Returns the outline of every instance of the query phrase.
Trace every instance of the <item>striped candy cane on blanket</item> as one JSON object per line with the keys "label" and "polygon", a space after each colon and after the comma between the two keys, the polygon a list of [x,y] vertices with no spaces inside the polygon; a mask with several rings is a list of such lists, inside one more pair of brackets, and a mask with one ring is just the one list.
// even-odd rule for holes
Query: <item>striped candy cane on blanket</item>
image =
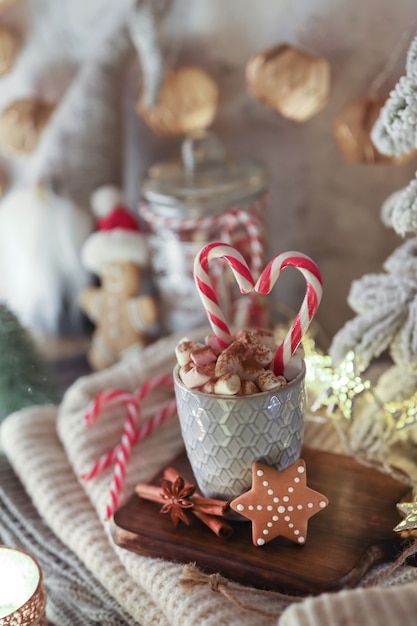
{"label": "striped candy cane on blanket", "polygon": [[110,518],[117,508],[125,479],[127,466],[132,449],[138,442],[143,440],[151,434],[154,430],[168,419],[176,414],[176,403],[174,398],[167,401],[162,408],[143,424],[138,424],[141,413],[141,401],[156,388],[163,386],[173,389],[173,382],[172,375],[155,375],[146,380],[133,394],[120,389],[112,389],[104,391],[97,395],[85,416],[86,424],[90,426],[99,418],[100,413],[106,405],[116,400],[126,407],[127,417],[123,427],[121,441],[109,451],[103,455],[88,469],[79,477],[83,480],[91,480],[114,464],[114,468],[109,493],[109,501],[106,507],[106,519]]}

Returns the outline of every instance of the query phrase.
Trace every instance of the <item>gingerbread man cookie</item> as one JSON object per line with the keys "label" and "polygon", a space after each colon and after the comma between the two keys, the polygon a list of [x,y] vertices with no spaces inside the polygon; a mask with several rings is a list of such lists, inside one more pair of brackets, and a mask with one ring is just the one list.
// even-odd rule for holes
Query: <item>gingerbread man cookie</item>
{"label": "gingerbread man cookie", "polygon": [[317,513],[328,505],[328,499],[320,493],[309,488],[306,483],[306,466],[304,461],[300,459],[282,471],[260,463],[254,463],[252,467],[252,485],[251,489],[233,500],[230,505],[233,510],[252,521],[252,541],[255,546],[261,546],[278,536],[282,536],[298,544],[304,544],[307,537],[308,519]]}
{"label": "gingerbread man cookie", "polygon": [[108,186],[97,189],[91,200],[94,212],[99,218],[97,224],[98,230],[87,239],[82,250],[82,258],[86,267],[100,278],[101,287],[90,287],[81,292],[80,307],[95,324],[95,330],[88,356],[89,363],[93,369],[100,370],[108,367],[119,360],[123,352],[134,345],[144,345],[147,341],[147,334],[157,319],[157,307],[154,299],[148,295],[138,295],[141,286],[142,270],[148,259],[148,249],[146,239],[140,231],[138,223],[125,207],[120,204],[120,194],[118,189]]}

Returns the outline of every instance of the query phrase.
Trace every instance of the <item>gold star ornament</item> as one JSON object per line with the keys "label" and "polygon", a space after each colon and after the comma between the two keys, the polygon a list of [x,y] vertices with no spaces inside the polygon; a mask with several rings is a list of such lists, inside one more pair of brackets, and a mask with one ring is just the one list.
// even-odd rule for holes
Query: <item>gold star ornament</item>
{"label": "gold star ornament", "polygon": [[397,508],[404,518],[393,530],[398,533],[404,537],[408,537],[412,536],[417,537],[417,500],[412,502],[405,502],[397,504]]}
{"label": "gold star ornament", "polygon": [[339,366],[333,369],[333,374],[325,390],[317,399],[311,408],[312,412],[319,412],[323,407],[326,411],[326,416],[329,417],[352,419],[354,407],[354,402],[356,397],[371,388],[371,384],[369,380],[363,380],[358,374],[353,351],[349,351],[344,359]]}
{"label": "gold star ornament", "polygon": [[252,521],[252,541],[255,546],[261,546],[277,537],[282,536],[298,544],[304,544],[307,537],[308,519],[328,506],[328,499],[320,493],[309,488],[306,483],[306,466],[304,461],[300,459],[285,469],[281,471],[261,463],[254,463],[252,467],[252,488],[232,501],[230,505],[233,510]]}
{"label": "gold star ornament", "polygon": [[417,392],[410,397],[411,398],[396,402],[389,402],[384,405],[384,408],[392,419],[394,420],[396,429],[401,430],[408,427],[414,426],[417,422]]}

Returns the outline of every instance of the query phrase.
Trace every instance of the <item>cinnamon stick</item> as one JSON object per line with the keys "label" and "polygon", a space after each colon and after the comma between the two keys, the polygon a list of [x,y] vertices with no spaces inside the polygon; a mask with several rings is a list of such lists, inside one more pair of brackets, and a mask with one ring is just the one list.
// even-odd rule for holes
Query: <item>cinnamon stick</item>
{"label": "cinnamon stick", "polygon": [[229,538],[233,533],[233,529],[231,525],[227,523],[224,519],[214,516],[210,515],[191,509],[192,513],[211,530],[218,536],[225,539]]}
{"label": "cinnamon stick", "polygon": [[[195,491],[191,499],[195,502],[200,502],[200,506],[193,508],[193,513],[212,530],[218,535],[224,537],[229,537],[233,532],[233,528],[225,522],[220,520],[206,519],[206,516],[212,516],[223,517],[230,512],[230,503],[223,500],[216,500],[212,498],[205,498],[197,491]],[[164,471],[164,478],[173,482],[179,474],[173,467],[167,467]],[[188,485],[190,484],[186,479],[185,484]]]}
{"label": "cinnamon stick", "polygon": [[[209,515],[213,515],[221,517],[225,516],[230,511],[230,506],[228,502],[214,499],[206,498],[193,494],[190,498],[193,504],[193,510],[201,512]],[[139,497],[159,503],[163,504],[166,503],[166,498],[163,497],[160,487],[143,483],[138,483],[135,488],[135,491]]]}

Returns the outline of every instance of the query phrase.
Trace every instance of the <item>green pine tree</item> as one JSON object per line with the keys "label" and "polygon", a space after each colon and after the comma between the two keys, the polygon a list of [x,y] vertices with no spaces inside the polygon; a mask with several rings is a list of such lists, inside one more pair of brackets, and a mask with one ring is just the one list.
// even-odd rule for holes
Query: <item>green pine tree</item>
{"label": "green pine tree", "polygon": [[35,344],[33,339],[27,330],[21,325],[16,317],[7,306],[0,304],[0,423],[8,414],[27,406],[52,404],[59,401],[60,395],[59,385],[48,365]]}

